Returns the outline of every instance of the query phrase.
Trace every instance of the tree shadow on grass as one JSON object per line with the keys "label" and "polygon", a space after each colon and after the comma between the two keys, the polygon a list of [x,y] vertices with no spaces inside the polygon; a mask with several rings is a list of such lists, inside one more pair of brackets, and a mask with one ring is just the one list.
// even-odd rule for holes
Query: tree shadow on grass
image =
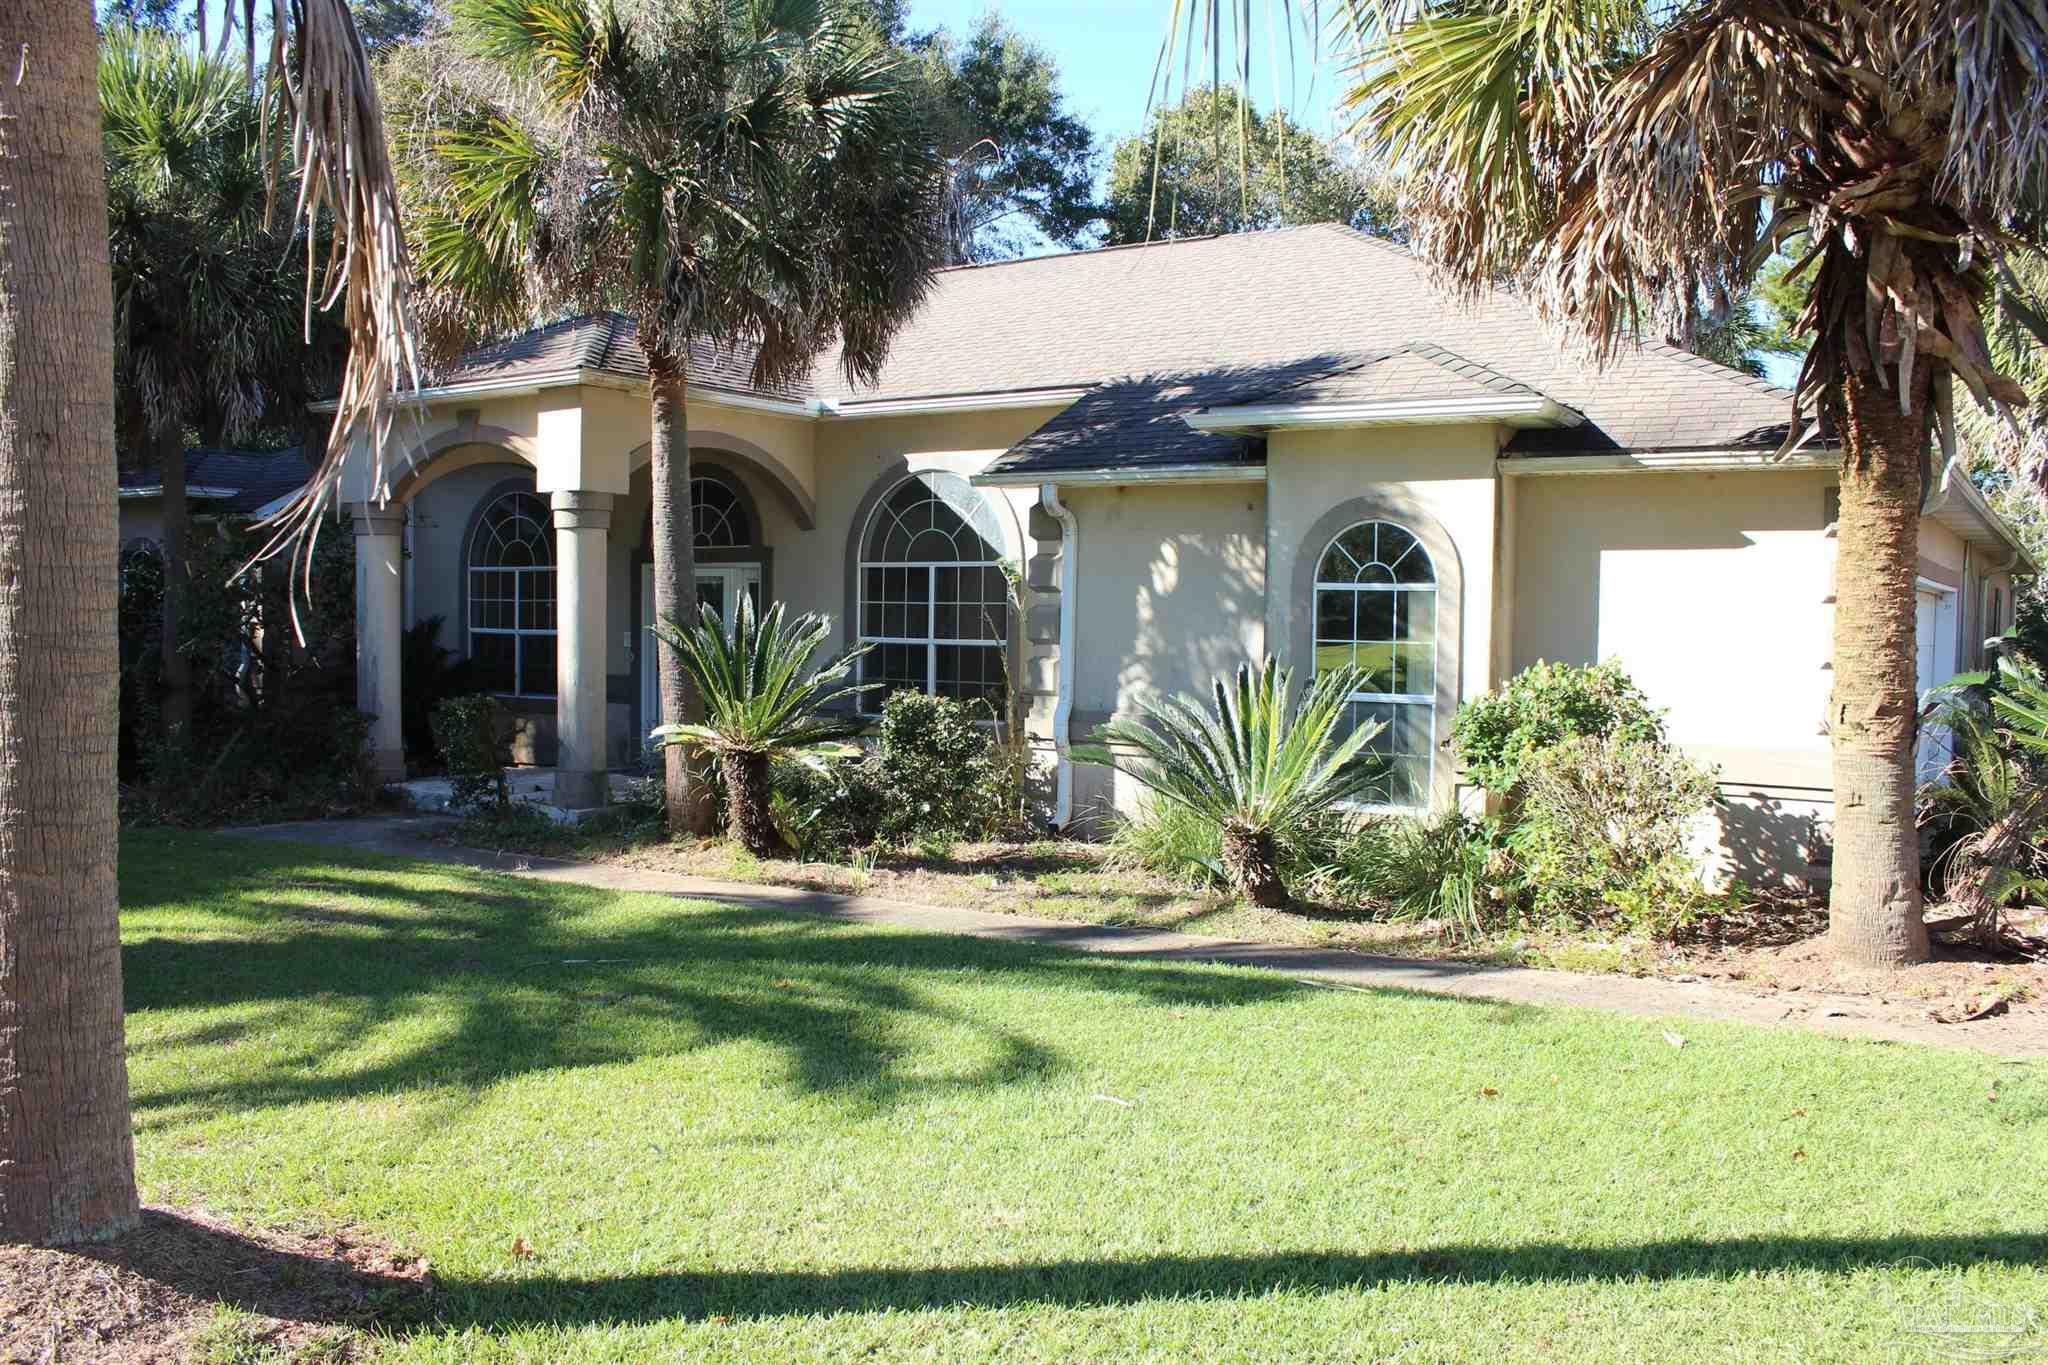
{"label": "tree shadow on grass", "polygon": [[619,893],[457,869],[339,871],[329,850],[298,863],[272,858],[222,873],[205,910],[249,928],[205,937],[132,923],[123,963],[129,1011],[234,1009],[231,1019],[205,1018],[170,1036],[139,1041],[138,1053],[205,1045],[271,1048],[260,1068],[187,1068],[185,1083],[136,1095],[144,1128],[218,1111],[434,1090],[437,1104],[521,1074],[679,1055],[736,1041],[770,1044],[784,1060],[784,1083],[870,1111],[940,1092],[1007,1086],[1059,1074],[1075,1062],[1039,1037],[957,1004],[946,987],[966,974],[1071,998],[1078,991],[1160,1007],[1250,1007],[1309,989],[1277,975],[1197,972],[1173,965],[1085,956],[1026,932],[1005,940],[846,925],[799,903],[676,901],[672,913],[646,898],[625,906]]}
{"label": "tree shadow on grass", "polygon": [[377,1324],[397,1332],[420,1327],[492,1331],[642,1323],[717,1315],[734,1319],[1023,1306],[1098,1308],[1177,1299],[1251,1299],[1278,1292],[1323,1293],[1406,1284],[1651,1283],[1686,1280],[1735,1281],[1773,1272],[1808,1271],[1841,1274],[1897,1267],[1921,1274],[1983,1266],[2037,1267],[2048,1260],[2048,1233],[2023,1232],[1917,1237],[1777,1237],[1653,1241],[1595,1248],[1553,1241],[1501,1246],[1462,1243],[1410,1251],[1366,1252],[1334,1249],[1001,1263],[929,1268],[868,1267],[836,1270],[767,1270],[440,1281],[429,1292],[417,1280],[416,1259],[350,1236],[316,1240],[258,1237],[173,1213],[151,1210],[140,1234],[107,1248],[77,1248],[187,1294],[273,1317]]}
{"label": "tree shadow on grass", "polygon": [[562,1326],[719,1315],[736,1318],[1037,1305],[1083,1309],[1171,1299],[1255,1298],[1278,1292],[1327,1293],[1405,1283],[1505,1284],[1726,1280],[1779,1271],[1840,1273],[1910,1264],[1919,1270],[1991,1265],[2039,1266],[2048,1255],[2048,1233],[1915,1238],[1762,1238],[1656,1241],[1615,1247],[1586,1247],[1557,1242],[1502,1246],[1455,1244],[1413,1251],[1359,1252],[1339,1249],[990,1264],[954,1267],[654,1274],[598,1278],[549,1277],[444,1283],[438,1315],[441,1324],[499,1330],[531,1325]]}

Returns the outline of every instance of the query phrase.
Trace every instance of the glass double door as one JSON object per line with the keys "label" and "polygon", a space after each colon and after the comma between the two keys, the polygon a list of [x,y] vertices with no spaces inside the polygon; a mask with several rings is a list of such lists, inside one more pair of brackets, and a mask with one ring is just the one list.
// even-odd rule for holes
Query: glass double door
{"label": "glass double door", "polygon": [[[732,620],[742,592],[758,611],[761,606],[761,566],[756,563],[735,564],[698,564],[695,569],[698,607],[713,610],[728,626]],[[639,653],[641,708],[644,732],[660,722],[659,652],[662,648],[652,629],[655,613],[653,566],[643,564],[640,587],[640,619],[643,623]]]}

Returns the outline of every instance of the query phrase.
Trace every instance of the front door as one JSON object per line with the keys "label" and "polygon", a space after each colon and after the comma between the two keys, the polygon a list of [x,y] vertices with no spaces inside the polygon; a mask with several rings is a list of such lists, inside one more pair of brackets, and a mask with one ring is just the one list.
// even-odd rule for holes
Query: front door
{"label": "front door", "polygon": [[[757,611],[761,606],[761,566],[757,564],[699,564],[695,567],[698,605],[717,612],[721,620],[730,624],[740,592],[745,592]],[[640,644],[641,710],[643,734],[659,723],[660,705],[658,662],[661,646],[651,627],[656,615],[652,564],[642,566],[640,599],[643,628]]]}

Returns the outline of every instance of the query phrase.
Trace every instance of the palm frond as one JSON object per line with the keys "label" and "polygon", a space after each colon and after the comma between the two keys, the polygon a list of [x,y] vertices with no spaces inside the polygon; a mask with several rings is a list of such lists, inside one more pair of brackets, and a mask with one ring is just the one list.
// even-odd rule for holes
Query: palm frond
{"label": "palm frond", "polygon": [[808,672],[805,667],[831,634],[830,619],[821,614],[807,614],[785,623],[783,603],[776,602],[758,617],[750,597],[742,594],[732,622],[724,623],[713,608],[701,608],[698,624],[682,628],[672,621],[655,621],[653,628],[662,645],[676,651],[699,691],[706,716],[701,725],[670,725],[657,728],[652,735],[666,743],[700,744],[721,751],[762,754],[814,749],[860,732],[863,723],[849,709],[835,714],[827,708],[844,705],[880,684],[851,681],[855,665],[867,647],[859,648]]}
{"label": "palm frond", "polygon": [[1319,816],[1338,804],[1363,798],[1384,777],[1386,762],[1368,748],[1385,727],[1375,721],[1338,734],[1351,696],[1362,687],[1363,673],[1352,666],[1319,674],[1290,706],[1291,671],[1269,657],[1258,670],[1242,664],[1231,679],[1215,679],[1208,705],[1181,695],[1148,706],[1141,720],[1114,720],[1098,729],[1091,744],[1074,748],[1076,760],[1115,767],[1169,802],[1186,807],[1223,826],[1268,831]]}

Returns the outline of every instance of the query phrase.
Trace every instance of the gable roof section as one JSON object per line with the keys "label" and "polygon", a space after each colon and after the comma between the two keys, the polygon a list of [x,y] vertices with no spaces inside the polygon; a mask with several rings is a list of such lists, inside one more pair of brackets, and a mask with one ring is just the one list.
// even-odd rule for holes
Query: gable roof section
{"label": "gable roof section", "polygon": [[[476,349],[432,376],[434,388],[489,383],[511,386],[575,378],[583,371],[594,371],[637,382],[647,379],[647,360],[637,338],[637,322],[621,313],[584,314],[535,328]],[[813,396],[809,381],[766,389],[752,383],[754,347],[719,348],[698,340],[689,349],[689,383],[730,393],[803,401]]]}
{"label": "gable roof section", "polygon": [[1244,406],[1286,403],[1300,404],[1479,399],[1494,397],[1548,398],[1547,394],[1428,342],[1416,341],[1332,372],[1238,400]]}

